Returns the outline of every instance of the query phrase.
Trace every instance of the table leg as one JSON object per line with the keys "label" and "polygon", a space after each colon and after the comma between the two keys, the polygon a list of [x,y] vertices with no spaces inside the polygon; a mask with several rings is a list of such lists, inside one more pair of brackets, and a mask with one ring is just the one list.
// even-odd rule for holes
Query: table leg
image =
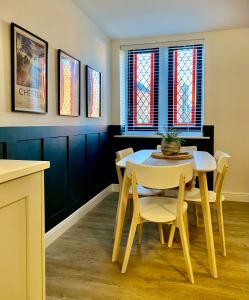
{"label": "table leg", "polygon": [[118,260],[119,251],[123,228],[127,204],[129,193],[129,189],[131,184],[131,180],[128,177],[125,172],[121,191],[121,195],[119,195],[120,199],[119,200],[119,204],[117,212],[118,216],[117,217],[116,231],[115,234],[113,250],[112,257],[112,262],[114,262]]}
{"label": "table leg", "polygon": [[213,277],[216,278],[218,277],[217,272],[217,267],[216,263],[215,252],[213,234],[211,216],[209,201],[208,196],[208,189],[206,173],[204,172],[199,172],[198,176],[200,188],[201,200],[203,213],[205,232],[206,239],[207,245],[208,259],[210,268],[210,272]]}

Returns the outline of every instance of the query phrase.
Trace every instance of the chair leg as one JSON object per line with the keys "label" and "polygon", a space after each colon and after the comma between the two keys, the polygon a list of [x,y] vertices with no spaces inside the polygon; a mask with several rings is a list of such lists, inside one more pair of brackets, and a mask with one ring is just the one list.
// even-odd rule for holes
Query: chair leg
{"label": "chair leg", "polygon": [[[132,197],[129,197],[127,203],[127,208],[128,214],[130,217],[131,219],[132,217],[133,212],[132,207],[132,202],[131,204]],[[115,224],[114,226],[113,239],[115,238],[117,223],[118,213],[117,213],[116,214]],[[119,210],[120,200],[118,200],[117,212],[118,212]]]}
{"label": "chair leg", "polygon": [[194,283],[194,279],[192,267],[190,257],[188,243],[185,229],[183,224],[179,224],[179,229],[181,241],[183,249],[184,257],[187,269],[189,279],[192,284]]}
{"label": "chair leg", "polygon": [[176,222],[174,221],[171,225],[170,233],[168,241],[168,247],[170,247],[171,249],[173,242],[174,237],[176,226]]}
{"label": "chair leg", "polygon": [[183,216],[185,229],[186,233],[187,240],[189,249],[190,251],[190,246],[189,233],[188,218],[187,211],[186,211]]}
{"label": "chair leg", "polygon": [[199,227],[199,215],[198,208],[198,204],[194,204],[194,211],[195,219],[196,227]]}
{"label": "chair leg", "polygon": [[158,224],[158,228],[160,240],[161,244],[164,245],[165,243],[164,238],[163,227],[162,223],[158,223],[157,226]]}
{"label": "chair leg", "polygon": [[142,239],[142,235],[143,223],[139,223],[141,224],[138,224],[137,231],[137,244],[140,245],[141,245]]}
{"label": "chair leg", "polygon": [[223,212],[222,207],[222,203],[216,203],[217,214],[218,224],[220,239],[221,243],[222,255],[225,256],[226,256],[226,249],[225,238],[224,227]]}
{"label": "chair leg", "polygon": [[133,216],[132,220],[128,237],[125,253],[123,262],[122,266],[121,273],[125,273],[126,272],[129,259],[133,242],[136,231],[137,225],[137,219],[133,214]]}
{"label": "chair leg", "polygon": [[119,192],[118,202],[116,215],[114,227],[113,236],[113,240],[115,237],[117,224],[118,214],[120,203],[120,194]]}
{"label": "chair leg", "polygon": [[130,197],[130,194],[128,199],[127,206],[127,212],[128,218],[130,218],[131,220],[133,212],[133,208],[132,197]]}

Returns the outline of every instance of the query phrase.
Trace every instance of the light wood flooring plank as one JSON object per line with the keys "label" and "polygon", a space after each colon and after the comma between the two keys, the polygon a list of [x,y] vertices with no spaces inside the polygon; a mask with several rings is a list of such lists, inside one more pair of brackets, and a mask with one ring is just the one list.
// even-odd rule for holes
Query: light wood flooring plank
{"label": "light wood flooring plank", "polygon": [[[192,299],[201,300],[216,299],[220,300],[249,299],[249,203],[224,202],[224,215],[227,250],[227,257],[222,257],[220,253],[220,246],[215,213],[212,214],[215,246],[219,279],[212,279],[209,274],[203,224],[203,220],[200,216],[200,227],[196,229],[193,215],[190,210],[189,217],[189,225],[191,249],[190,253],[195,279],[195,284],[191,285],[188,280],[180,241],[178,233],[171,249],[160,243],[157,229],[155,224],[144,224],[141,246],[136,245],[136,240],[133,246],[128,268],[125,274],[120,273],[125,244],[127,239],[130,220],[126,220],[125,229],[121,246],[120,257],[118,263],[112,263],[111,258],[113,242],[113,228],[115,219],[117,200],[117,194],[113,193],[58,239],[46,250],[47,300],[56,300],[60,299],[69,300],[77,299],[84,300],[93,300],[97,299],[110,300],[133,300],[147,299],[151,300],[164,299],[171,300]],[[169,228],[165,227],[166,243],[168,238]]]}

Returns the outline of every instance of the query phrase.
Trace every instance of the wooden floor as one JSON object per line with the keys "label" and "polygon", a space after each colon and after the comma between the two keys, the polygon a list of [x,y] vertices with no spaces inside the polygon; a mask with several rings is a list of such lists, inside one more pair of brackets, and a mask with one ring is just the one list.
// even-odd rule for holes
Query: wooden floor
{"label": "wooden floor", "polygon": [[[126,225],[121,251],[119,263],[111,263],[113,226],[116,212],[117,194],[113,193],[74,226],[65,233],[48,248],[46,253],[47,289],[47,300],[65,299],[63,300],[79,299],[83,300],[94,299],[112,300],[125,299],[131,300],[136,299],[152,300],[157,299],[198,299],[202,300],[209,299],[215,300],[230,299],[249,299],[249,203],[224,202],[225,227],[227,242],[227,257],[225,258],[220,255],[215,215],[213,215],[216,252],[219,279],[213,279],[209,276],[203,226],[197,229],[193,225],[193,220],[189,216],[190,226],[191,258],[196,282],[193,286],[188,281],[182,251],[178,236],[171,250],[159,243],[158,233],[154,224],[144,224],[142,245],[138,246],[134,243],[133,249],[127,271],[124,275],[120,273],[121,263],[129,226],[129,219]],[[168,236],[168,229],[165,225],[165,235]]]}

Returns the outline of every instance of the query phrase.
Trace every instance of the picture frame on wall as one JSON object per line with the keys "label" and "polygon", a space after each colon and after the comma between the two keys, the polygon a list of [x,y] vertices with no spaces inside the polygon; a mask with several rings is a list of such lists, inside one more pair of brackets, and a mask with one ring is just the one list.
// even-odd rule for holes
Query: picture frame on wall
{"label": "picture frame on wall", "polygon": [[60,48],[58,51],[58,111],[59,115],[64,116],[71,116],[76,117],[80,115],[80,82],[81,62],[77,59],[73,57],[62,50]]}
{"label": "picture frame on wall", "polygon": [[48,105],[48,42],[19,26],[14,23],[11,23],[11,51],[12,97],[12,111],[19,112],[24,112],[42,114],[47,113]]}
{"label": "picture frame on wall", "polygon": [[95,70],[89,66],[87,64],[86,69],[86,105],[87,117],[90,118],[100,118],[101,116],[101,73]]}

